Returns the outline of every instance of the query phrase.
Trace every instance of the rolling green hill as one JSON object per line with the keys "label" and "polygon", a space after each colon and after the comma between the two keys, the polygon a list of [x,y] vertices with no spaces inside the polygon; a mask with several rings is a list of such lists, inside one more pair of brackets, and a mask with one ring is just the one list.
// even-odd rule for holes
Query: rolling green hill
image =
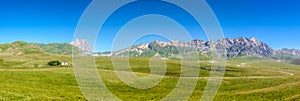
{"label": "rolling green hill", "polygon": [[[70,55],[72,54],[72,50],[73,46],[67,43],[52,43],[48,44],[36,43],[29,43],[22,41],[16,41],[16,42],[4,44],[0,44],[0,54],[5,55],[5,54],[10,55],[14,55],[31,54],[48,54],[46,53],[55,54],[61,54]],[[76,52],[78,52],[77,50]]]}
{"label": "rolling green hill", "polygon": [[[22,41],[16,41],[16,42],[4,44],[0,44],[0,68],[26,68],[43,67],[47,67],[47,62],[54,60],[66,61],[71,63],[72,45],[65,43],[55,43],[47,44],[33,43],[29,43]],[[80,50],[76,51],[79,52],[79,51]]]}

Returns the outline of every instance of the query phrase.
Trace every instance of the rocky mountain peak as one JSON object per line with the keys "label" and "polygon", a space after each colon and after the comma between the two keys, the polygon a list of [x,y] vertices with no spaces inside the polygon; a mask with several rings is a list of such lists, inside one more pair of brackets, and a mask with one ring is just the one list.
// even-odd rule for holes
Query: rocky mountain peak
{"label": "rocky mountain peak", "polygon": [[144,49],[145,49],[149,48],[149,44],[147,43],[143,43],[139,45],[138,44],[137,48]]}
{"label": "rocky mountain peak", "polygon": [[88,40],[82,39],[76,39],[70,43],[72,45],[78,48],[79,48],[79,49],[82,53],[87,54],[92,53],[92,51],[87,41]]}
{"label": "rocky mountain peak", "polygon": [[165,42],[157,40],[150,43],[155,44],[156,44],[162,47],[163,47],[173,44],[170,42]]}
{"label": "rocky mountain peak", "polygon": [[259,41],[254,37],[250,38],[251,41],[255,42]]}
{"label": "rocky mountain peak", "polygon": [[255,38],[254,37],[249,39],[250,38],[245,38],[241,37],[243,38],[228,38],[224,40],[215,42],[212,43],[219,45],[217,46],[222,47],[220,46],[225,47],[225,48],[227,51],[227,56],[233,58],[231,57],[242,56],[247,56],[264,57],[271,57],[273,54],[274,50],[266,44],[262,42],[259,41]]}

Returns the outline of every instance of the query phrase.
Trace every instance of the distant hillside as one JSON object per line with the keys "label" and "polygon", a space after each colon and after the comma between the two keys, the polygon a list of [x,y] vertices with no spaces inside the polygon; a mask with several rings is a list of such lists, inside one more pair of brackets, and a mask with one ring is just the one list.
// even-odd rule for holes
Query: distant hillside
{"label": "distant hillside", "polygon": [[[37,44],[37,45],[42,51],[54,54],[72,54],[72,50],[73,46],[67,43],[51,43],[49,44]],[[78,49],[77,52],[78,54]]]}
{"label": "distant hillside", "polygon": [[[111,53],[101,53],[97,55],[102,56],[111,56],[122,57],[126,56],[135,57],[149,57],[160,54],[161,56],[169,58],[178,57],[180,57],[180,55],[184,55],[186,53],[193,52],[197,52],[201,56],[209,56],[212,47],[219,49],[221,48],[225,48],[227,52],[227,57],[229,58],[233,58],[242,56],[263,57],[269,58],[273,56],[274,50],[266,44],[262,42],[261,42],[255,38],[225,38],[227,39],[222,39],[214,42],[212,41],[207,41],[207,42],[200,40],[194,40],[189,42],[177,41],[164,42],[160,41],[155,41],[134,46],[129,47],[125,49]],[[179,53],[183,53],[184,54],[179,54]]]}
{"label": "distant hillside", "polygon": [[296,56],[300,56],[300,50],[296,49],[290,49],[284,48],[280,50],[276,50],[275,52],[276,54],[281,53],[288,54]]}
{"label": "distant hillside", "polygon": [[[71,59],[72,49],[73,46],[67,43],[55,43],[47,44],[33,43],[29,43],[22,41],[16,41],[16,42],[4,44],[0,44],[0,68],[37,68],[48,67],[47,63],[50,61],[57,60],[66,62],[71,63]],[[74,50],[80,50],[78,49],[74,48],[76,49]]]}
{"label": "distant hillside", "polygon": [[47,44],[33,43],[29,43],[22,41],[16,41],[16,42],[4,44],[0,44],[0,55],[14,55],[31,54],[49,54],[47,53],[54,54],[64,54],[68,55],[72,54],[72,45],[67,43],[53,43]]}
{"label": "distant hillside", "polygon": [[292,49],[282,48],[284,49],[276,50],[275,51],[274,59],[279,60],[284,60],[293,61],[290,63],[297,64],[299,65],[300,63],[300,50],[296,49]]}

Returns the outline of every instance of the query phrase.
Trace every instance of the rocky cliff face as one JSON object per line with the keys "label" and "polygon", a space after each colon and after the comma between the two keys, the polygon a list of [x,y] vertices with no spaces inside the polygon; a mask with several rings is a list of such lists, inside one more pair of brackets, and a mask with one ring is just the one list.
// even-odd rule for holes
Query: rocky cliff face
{"label": "rocky cliff face", "polygon": [[239,56],[246,56],[263,57],[272,57],[274,52],[274,50],[266,44],[262,42],[261,42],[255,38],[249,38],[251,39],[245,38],[237,38],[231,39],[227,38],[213,43],[217,45],[217,48],[221,47],[225,47],[225,48],[227,52],[227,57],[233,58]]}
{"label": "rocky cliff face", "polygon": [[78,48],[79,48],[80,51],[85,54],[89,54],[93,52],[92,51],[87,41],[88,40],[82,39],[76,39],[70,43],[72,45]]}
{"label": "rocky cliff face", "polygon": [[239,56],[245,56],[266,57],[272,57],[274,52],[274,50],[266,44],[254,38],[227,38],[222,40],[214,41],[216,42],[210,41],[206,42],[201,40],[193,40],[189,42],[179,41],[161,42],[163,41],[154,41],[149,43],[141,44],[136,46],[132,46],[123,50],[117,51],[118,52],[109,53],[110,55],[105,54],[107,55],[105,56],[119,56],[124,57],[122,56],[142,57],[150,57],[159,54],[164,57],[168,57],[184,53],[195,52],[202,54],[205,54],[212,51],[211,50],[212,48],[221,49],[225,49],[227,53],[227,57],[229,58],[233,58]]}

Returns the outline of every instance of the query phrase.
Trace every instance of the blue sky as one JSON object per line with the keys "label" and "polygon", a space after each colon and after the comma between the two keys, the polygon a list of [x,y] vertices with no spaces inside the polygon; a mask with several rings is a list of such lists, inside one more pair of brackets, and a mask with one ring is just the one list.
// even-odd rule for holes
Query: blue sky
{"label": "blue sky", "polygon": [[[222,27],[225,37],[233,38],[238,37],[254,37],[268,44],[275,49],[284,48],[296,48],[300,49],[300,45],[298,41],[300,37],[300,0],[206,0],[215,13]],[[4,43],[13,42],[17,40],[23,40],[29,42],[49,43],[58,42],[72,42],[74,32],[77,24],[82,14],[91,1],[92,0],[1,0],[0,3],[0,43]],[[98,42],[97,45],[109,44],[110,39],[106,39]],[[106,51],[109,47],[95,49],[98,51]],[[158,37],[149,37],[148,40],[154,40]],[[175,13],[171,9],[167,9],[171,13]],[[199,39],[205,39],[202,35]],[[138,42],[144,42],[146,41],[140,40]]]}
{"label": "blue sky", "polygon": [[1,13],[0,20],[0,43],[13,42],[17,40],[23,40],[29,42],[39,42],[43,43],[62,42],[68,42],[72,41],[73,34],[76,27],[78,21],[82,13],[91,1],[85,0],[0,0],[0,15]]}

